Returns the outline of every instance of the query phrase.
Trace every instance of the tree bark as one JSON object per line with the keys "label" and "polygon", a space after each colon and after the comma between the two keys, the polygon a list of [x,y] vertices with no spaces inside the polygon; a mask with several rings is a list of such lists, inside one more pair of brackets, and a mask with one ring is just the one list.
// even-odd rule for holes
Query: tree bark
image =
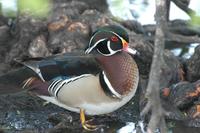
{"label": "tree bark", "polygon": [[162,70],[164,69],[165,65],[164,59],[163,57],[165,42],[165,32],[164,32],[166,29],[166,18],[167,13],[166,8],[166,0],[156,0],[156,15],[155,13],[156,27],[155,39],[154,50],[153,60],[152,62],[150,74],[149,78],[149,82],[147,87],[146,96],[148,99],[148,101],[145,108],[143,109],[142,114],[143,115],[151,111],[151,117],[148,126],[148,131],[149,133],[153,132],[158,128],[160,129],[161,133],[165,133],[167,132],[166,128],[165,117],[165,111],[163,110],[160,98],[160,89],[162,82],[160,82],[160,80],[162,77]]}

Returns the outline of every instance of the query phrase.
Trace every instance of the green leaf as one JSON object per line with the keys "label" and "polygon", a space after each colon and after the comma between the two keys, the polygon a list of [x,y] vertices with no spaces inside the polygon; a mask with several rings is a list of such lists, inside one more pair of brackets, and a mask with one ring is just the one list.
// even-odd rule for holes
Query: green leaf
{"label": "green leaf", "polygon": [[198,16],[195,14],[191,14],[191,25],[196,26],[200,26],[200,16]]}
{"label": "green leaf", "polygon": [[18,0],[18,8],[19,12],[23,14],[23,13],[27,13],[27,12],[36,17],[46,17],[48,15],[50,7],[50,1],[48,0]]}

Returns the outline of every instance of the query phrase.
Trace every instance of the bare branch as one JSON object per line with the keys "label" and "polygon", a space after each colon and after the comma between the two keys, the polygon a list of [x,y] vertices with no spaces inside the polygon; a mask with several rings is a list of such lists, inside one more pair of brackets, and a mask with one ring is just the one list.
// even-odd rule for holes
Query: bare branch
{"label": "bare branch", "polygon": [[186,36],[178,34],[167,32],[166,35],[166,39],[165,40],[177,42],[184,43],[200,43],[200,37],[196,36]]}
{"label": "bare branch", "polygon": [[[200,43],[200,37],[196,35],[194,36],[187,36],[183,35],[170,32],[166,32],[168,31],[165,32],[166,36],[164,40],[170,42],[174,42],[182,44],[198,43]],[[136,35],[133,37],[140,39],[140,38],[144,38],[149,41],[153,41],[152,42],[155,40],[155,36],[145,37],[140,35]]]}
{"label": "bare branch", "polygon": [[[179,20],[175,20],[167,23],[167,30],[165,32],[166,36],[165,37],[165,41],[171,42],[175,42],[181,44],[196,43],[200,43],[200,29],[197,27],[192,27],[188,21]],[[146,33],[147,34],[151,34],[150,36],[146,37],[146,40],[148,40],[152,42],[154,41],[155,35],[156,25],[147,25],[143,26],[144,30]]]}
{"label": "bare branch", "polygon": [[159,93],[160,91],[160,87],[162,83],[160,83],[161,76],[162,74],[162,70],[164,67],[164,62],[163,55],[164,51],[165,35],[164,31],[166,31],[167,24],[166,23],[166,18],[167,13],[166,8],[166,0],[156,0],[156,13],[155,17],[157,25],[156,26],[155,40],[154,51],[153,60],[151,66],[150,76],[149,81],[147,88],[146,95],[148,99],[148,102],[147,107],[144,108],[145,110],[141,112],[146,112],[149,108],[149,104],[151,105],[150,107],[151,115],[152,113],[148,126],[148,132],[154,132],[156,128],[160,128],[162,131],[162,133],[166,133],[166,126],[164,118],[164,112],[162,107]]}

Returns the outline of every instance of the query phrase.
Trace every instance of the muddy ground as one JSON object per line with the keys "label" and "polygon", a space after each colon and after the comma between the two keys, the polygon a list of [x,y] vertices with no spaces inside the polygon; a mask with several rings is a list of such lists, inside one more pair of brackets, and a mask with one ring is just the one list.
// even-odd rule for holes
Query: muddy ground
{"label": "muddy ground", "polygon": [[[82,129],[79,118],[79,114],[71,112],[54,105],[50,103],[47,103],[43,100],[35,96],[28,94],[24,92],[19,94],[13,95],[6,95],[0,97],[0,128],[5,132],[10,132],[8,133],[17,132],[24,132],[24,133],[28,132],[32,133],[43,132],[57,133],[68,132],[87,132]],[[87,119],[93,119],[92,123],[100,125],[104,126],[96,131],[98,132],[115,132],[126,124],[126,122],[132,122],[138,119],[139,114],[138,107],[138,103],[133,98],[127,105],[115,112],[106,115],[90,117],[87,117]]]}

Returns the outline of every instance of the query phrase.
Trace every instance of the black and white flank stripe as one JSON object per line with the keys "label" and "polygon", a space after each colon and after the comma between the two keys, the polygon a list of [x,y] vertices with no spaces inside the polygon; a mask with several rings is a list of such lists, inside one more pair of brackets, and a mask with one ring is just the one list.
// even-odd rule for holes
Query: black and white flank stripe
{"label": "black and white flank stripe", "polygon": [[84,74],[82,75],[68,79],[62,80],[64,79],[57,79],[55,80],[49,85],[48,90],[50,94],[57,98],[58,93],[63,86],[70,83],[82,78],[85,77],[89,76],[91,74]]}

